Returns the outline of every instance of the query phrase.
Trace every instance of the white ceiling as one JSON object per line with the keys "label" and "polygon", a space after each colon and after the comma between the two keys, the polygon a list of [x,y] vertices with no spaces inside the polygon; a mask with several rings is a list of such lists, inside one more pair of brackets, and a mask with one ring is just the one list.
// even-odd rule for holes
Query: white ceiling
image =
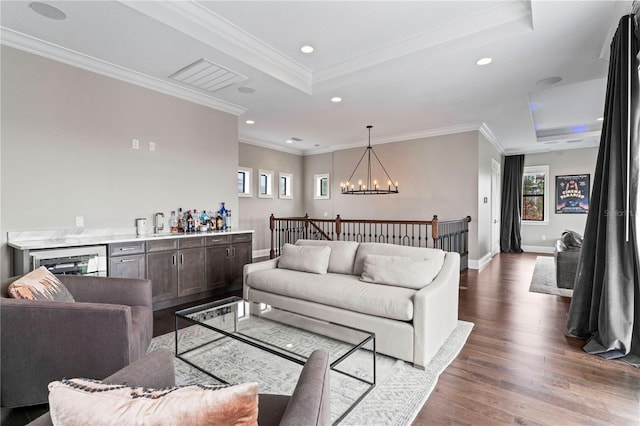
{"label": "white ceiling", "polygon": [[[1,43],[238,115],[239,140],[292,152],[308,154],[366,145],[366,125],[373,125],[372,144],[479,129],[504,153],[511,154],[597,146],[603,112],[609,45],[620,17],[629,11],[632,2],[596,1],[203,1],[46,1],[66,13],[66,20],[55,20],[36,14],[26,1],[0,1]],[[238,82],[213,92],[169,78],[174,73],[202,58],[235,74]],[[493,63],[480,67],[475,61],[482,57],[493,57]],[[538,81],[551,77],[561,77],[563,81],[549,85]],[[308,43],[316,49],[312,54],[303,54],[299,48]],[[333,96],[343,97],[341,104],[329,101]],[[294,137],[303,139],[290,144],[285,141]]]}

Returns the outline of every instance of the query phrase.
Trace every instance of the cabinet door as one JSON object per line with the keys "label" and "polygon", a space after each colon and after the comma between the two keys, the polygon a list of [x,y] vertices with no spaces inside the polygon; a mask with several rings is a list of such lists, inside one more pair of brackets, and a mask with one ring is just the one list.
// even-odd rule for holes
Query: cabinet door
{"label": "cabinet door", "polygon": [[178,270],[177,265],[177,251],[169,251],[167,252],[147,253],[147,278],[152,280],[152,294],[154,303],[169,300],[177,297]]}
{"label": "cabinet door", "polygon": [[243,268],[245,264],[252,262],[252,242],[246,243],[235,243],[232,247],[232,267],[230,280],[230,284],[235,285],[242,284],[243,278]]}
{"label": "cabinet door", "polygon": [[206,289],[208,290],[227,286],[230,272],[229,265],[230,248],[227,246],[214,246],[206,248]]}
{"label": "cabinet door", "polygon": [[144,279],[146,276],[146,268],[145,255],[141,254],[140,255],[109,257],[109,267],[108,274],[110,277],[129,278],[139,278]]}
{"label": "cabinet door", "polygon": [[204,248],[194,248],[179,251],[178,284],[178,296],[180,297],[197,293],[204,291],[205,287],[205,252]]}

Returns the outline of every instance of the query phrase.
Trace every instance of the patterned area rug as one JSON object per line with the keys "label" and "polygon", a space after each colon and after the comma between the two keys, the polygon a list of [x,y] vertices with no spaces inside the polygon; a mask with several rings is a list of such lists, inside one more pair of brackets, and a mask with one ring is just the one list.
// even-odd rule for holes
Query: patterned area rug
{"label": "patterned area rug", "polygon": [[529,290],[531,292],[535,292],[568,297],[572,297],[573,290],[571,289],[558,288],[556,282],[555,263],[553,257],[545,256],[538,256],[536,262]]}
{"label": "patterned area rug", "polygon": [[[410,425],[436,385],[439,376],[456,357],[464,345],[473,327],[473,323],[458,321],[457,327],[424,371],[413,367],[408,363],[381,354],[376,355],[377,385],[340,424],[344,425]],[[225,339],[222,343],[191,353],[190,359],[200,365],[207,365],[213,373],[224,372],[224,379],[231,382],[258,381],[260,393],[292,394],[301,369],[300,365],[231,339]],[[368,385],[332,371],[331,376],[331,412],[333,422],[365,391]],[[340,369],[364,378],[371,378],[371,352],[362,349],[340,365]],[[196,383],[217,383],[214,379],[175,357],[176,384],[181,385]],[[179,346],[181,351],[186,347],[192,347],[203,338],[203,327],[192,326],[179,332]],[[149,351],[162,347],[175,351],[174,332],[153,338]]]}

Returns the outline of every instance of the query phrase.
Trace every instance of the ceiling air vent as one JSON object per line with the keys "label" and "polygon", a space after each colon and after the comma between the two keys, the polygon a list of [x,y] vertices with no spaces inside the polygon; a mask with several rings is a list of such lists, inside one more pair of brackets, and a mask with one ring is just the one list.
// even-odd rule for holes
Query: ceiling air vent
{"label": "ceiling air vent", "polygon": [[168,77],[187,85],[210,92],[214,92],[230,85],[247,80],[247,77],[215,63],[203,58],[185,67]]}

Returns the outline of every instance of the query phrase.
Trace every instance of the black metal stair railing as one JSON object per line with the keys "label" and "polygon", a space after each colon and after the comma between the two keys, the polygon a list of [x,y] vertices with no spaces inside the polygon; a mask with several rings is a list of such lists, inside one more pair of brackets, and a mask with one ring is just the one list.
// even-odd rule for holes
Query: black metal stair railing
{"label": "black metal stair railing", "polygon": [[339,215],[334,219],[317,219],[309,218],[307,214],[303,217],[289,217],[277,218],[272,214],[270,218],[271,243],[270,258],[278,257],[285,243],[293,244],[299,239],[334,240],[387,243],[417,247],[439,248],[448,251],[459,253],[461,258],[461,272],[468,270],[468,224],[471,220],[470,215],[462,219],[441,221],[435,216],[430,221],[393,220],[342,219]]}

